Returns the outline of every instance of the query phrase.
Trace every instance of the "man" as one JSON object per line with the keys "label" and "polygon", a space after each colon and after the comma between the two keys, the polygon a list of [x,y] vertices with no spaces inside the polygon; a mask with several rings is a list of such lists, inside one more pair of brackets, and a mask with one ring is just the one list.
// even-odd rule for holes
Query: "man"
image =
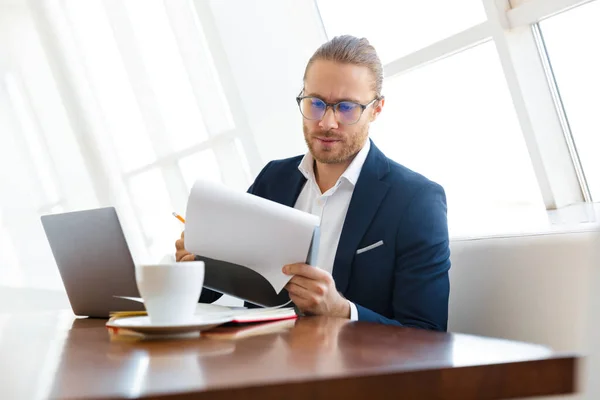
{"label": "man", "polygon": [[[269,162],[258,176],[248,192],[322,217],[317,268],[301,263],[283,266],[283,272],[293,276],[286,287],[293,302],[304,313],[330,316],[443,331],[447,329],[449,286],[448,272],[450,265],[445,193],[441,186],[385,157],[368,137],[369,126],[381,113],[385,102],[381,93],[383,77],[382,65],[374,49],[367,40],[341,35],[322,45],[309,60],[304,74],[304,87],[297,100],[303,119],[304,136],[309,152],[303,156]],[[178,261],[193,260],[195,256],[184,250],[183,235],[176,243]],[[215,300],[214,291],[200,300]]]}

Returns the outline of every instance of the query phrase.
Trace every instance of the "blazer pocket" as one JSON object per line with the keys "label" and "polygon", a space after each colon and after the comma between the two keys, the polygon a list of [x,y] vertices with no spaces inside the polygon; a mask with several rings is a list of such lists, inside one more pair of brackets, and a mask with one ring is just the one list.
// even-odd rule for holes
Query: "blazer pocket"
{"label": "blazer pocket", "polygon": [[384,245],[384,241],[382,240],[379,241],[373,244],[357,250],[356,253],[356,255],[372,250],[383,245]]}

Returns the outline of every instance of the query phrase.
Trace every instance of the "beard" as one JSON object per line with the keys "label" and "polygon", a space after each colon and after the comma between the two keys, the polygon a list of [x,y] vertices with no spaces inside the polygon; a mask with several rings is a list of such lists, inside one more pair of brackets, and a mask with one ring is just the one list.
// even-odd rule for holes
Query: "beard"
{"label": "beard", "polygon": [[[358,126],[356,130],[349,132],[345,135],[336,134],[331,131],[316,130],[311,132],[304,121],[303,126],[304,138],[308,148],[313,158],[317,161],[324,164],[338,164],[347,162],[354,158],[364,145],[368,137],[369,126],[366,124]],[[339,141],[330,147],[326,147],[320,144],[317,137],[334,139]]]}

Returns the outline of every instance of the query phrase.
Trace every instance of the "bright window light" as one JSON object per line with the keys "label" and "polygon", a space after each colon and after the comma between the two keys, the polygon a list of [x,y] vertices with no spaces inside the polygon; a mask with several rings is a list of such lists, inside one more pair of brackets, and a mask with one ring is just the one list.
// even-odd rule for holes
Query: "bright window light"
{"label": "bright window light", "polygon": [[525,207],[544,211],[544,205],[497,54],[493,42],[488,42],[443,60],[386,80],[383,89],[386,100],[384,110],[372,128],[372,138],[387,156],[441,184],[445,188],[448,199],[450,229],[455,233],[503,230],[503,218],[497,217],[500,210]]}
{"label": "bright window light", "polygon": [[136,37],[140,52],[160,109],[165,124],[167,140],[175,151],[187,148],[207,139],[208,135],[179,52],[162,0],[146,0],[142,1],[125,1],[124,4],[129,12],[129,18]]}
{"label": "bright window light", "polygon": [[600,37],[600,1],[595,1],[542,21],[540,25],[558,87],[576,146],[593,200],[600,201],[600,56],[598,41]]}
{"label": "bright window light", "polygon": [[20,265],[13,242],[4,222],[2,220],[2,213],[0,209],[0,247],[3,251],[0,251],[0,280],[2,286],[22,286],[23,282],[22,270],[18,267]]}
{"label": "bright window light", "polygon": [[190,191],[196,179],[210,180],[216,182],[222,182],[221,174],[215,154],[212,149],[208,149],[183,158],[178,162],[187,187]]}
{"label": "bright window light", "polygon": [[92,0],[83,2],[78,0],[67,0],[65,9],[73,26],[79,50],[89,74],[89,78],[95,94],[102,109],[109,131],[105,133],[110,135],[123,170],[128,171],[148,164],[154,161],[156,157],[129,80],[116,44],[110,23],[100,0]]}
{"label": "bright window light", "polygon": [[7,89],[15,114],[20,126],[20,131],[25,142],[33,164],[35,168],[35,178],[42,189],[41,193],[42,197],[38,199],[39,205],[58,202],[60,198],[53,166],[52,162],[38,125],[39,121],[35,117],[30,104],[22,91],[22,87],[14,76],[7,74],[5,79]]}
{"label": "bright window light", "polygon": [[156,262],[167,254],[173,253],[174,245],[175,241],[181,233],[181,228],[180,224],[171,214],[173,211],[184,212],[184,210],[174,210],[169,195],[163,174],[160,169],[156,168],[136,175],[129,179],[129,189],[138,220],[144,232],[150,255]]}
{"label": "bright window light", "polygon": [[395,59],[439,41],[485,21],[486,17],[481,0],[421,0],[417,1],[363,0],[317,0],[319,11],[326,31],[329,38],[339,35],[346,34],[367,38],[375,46],[383,63],[387,64]]}

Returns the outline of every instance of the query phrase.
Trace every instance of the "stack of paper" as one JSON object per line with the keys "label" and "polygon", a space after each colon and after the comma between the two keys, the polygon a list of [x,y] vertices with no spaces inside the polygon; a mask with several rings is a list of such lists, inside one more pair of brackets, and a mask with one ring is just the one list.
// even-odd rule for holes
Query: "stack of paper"
{"label": "stack of paper", "polygon": [[290,307],[288,308],[266,309],[252,309],[233,311],[231,324],[241,324],[262,322],[279,320],[290,319],[296,319],[297,315],[294,309]]}
{"label": "stack of paper", "polygon": [[[227,294],[253,302],[242,288],[247,289],[243,283],[248,281],[249,276],[238,270],[246,268],[258,274],[267,280],[276,295],[280,293],[291,277],[282,273],[283,265],[310,261],[308,256],[316,260],[318,241],[314,239],[318,232],[319,217],[248,193],[237,191],[220,184],[208,181],[198,180],[193,186],[187,203],[185,234],[185,248],[191,253],[217,261],[229,263],[234,268],[226,268],[222,265],[207,273],[205,280],[208,280],[220,271],[226,271],[227,276],[221,280],[228,282]],[[211,267],[207,261],[207,271]],[[204,282],[211,288],[210,282]],[[215,277],[215,281],[222,281]]]}

